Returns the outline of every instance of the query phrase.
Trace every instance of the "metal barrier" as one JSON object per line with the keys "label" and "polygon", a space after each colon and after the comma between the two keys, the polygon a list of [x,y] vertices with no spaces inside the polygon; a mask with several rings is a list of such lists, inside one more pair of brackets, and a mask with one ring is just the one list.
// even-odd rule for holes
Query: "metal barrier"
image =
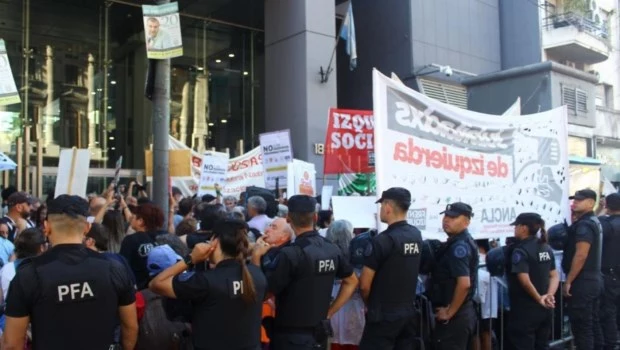
{"label": "metal barrier", "polygon": [[[510,301],[502,299],[507,295],[507,284],[503,278],[490,276],[489,291],[491,298],[496,297],[497,313],[497,319],[487,319],[483,320],[490,323],[491,336],[495,333],[496,345],[492,344],[491,349],[505,350],[506,340],[506,320],[510,310],[506,308]],[[570,330],[570,325],[564,309],[564,299],[562,292],[563,282],[560,282],[556,295],[556,308],[552,310],[551,337],[549,344],[551,348],[562,348],[568,345],[572,346],[573,337]],[[488,305],[481,303],[478,324],[478,339],[474,344],[480,344],[480,347],[473,347],[473,349],[485,349],[481,342],[481,322],[482,308],[488,308],[488,314],[493,315],[493,298]],[[499,326],[495,328],[496,322],[499,322]],[[481,265],[480,269],[485,269],[484,265]],[[498,289],[495,294],[493,287]]]}

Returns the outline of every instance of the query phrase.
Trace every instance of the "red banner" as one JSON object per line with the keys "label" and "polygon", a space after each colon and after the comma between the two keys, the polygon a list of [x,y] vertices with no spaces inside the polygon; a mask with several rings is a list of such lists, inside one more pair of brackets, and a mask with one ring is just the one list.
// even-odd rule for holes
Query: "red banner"
{"label": "red banner", "polygon": [[374,122],[373,111],[335,109],[331,108],[329,114],[325,146],[324,161],[324,173],[329,174],[352,173],[369,173],[374,172]]}

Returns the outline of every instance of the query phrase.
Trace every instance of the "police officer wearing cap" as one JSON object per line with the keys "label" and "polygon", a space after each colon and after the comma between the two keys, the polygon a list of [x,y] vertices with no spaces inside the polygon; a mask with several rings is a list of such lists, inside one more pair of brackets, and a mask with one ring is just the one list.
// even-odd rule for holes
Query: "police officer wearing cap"
{"label": "police officer wearing cap", "polygon": [[618,336],[617,317],[617,309],[616,302],[620,295],[620,194],[614,193],[607,196],[605,202],[607,215],[599,217],[602,226],[603,232],[602,257],[601,261],[603,280],[603,294],[601,299],[600,318],[600,322],[605,345],[605,349],[617,349]]}
{"label": "police officer wearing cap", "polygon": [[[296,236],[295,241],[283,246],[263,269],[268,280],[269,290],[276,298],[276,314],[274,324],[274,332],[269,348],[276,350],[284,349],[288,350],[318,348],[325,348],[327,339],[331,331],[329,318],[347,302],[356,290],[358,281],[350,264],[340,248],[319,235],[315,228],[317,218],[315,198],[304,195],[296,195],[289,198],[287,219]],[[330,305],[332,289],[335,278],[342,279],[341,288],[336,298]],[[269,245],[255,247],[253,260],[269,251]]]}
{"label": "police officer wearing cap", "polygon": [[549,343],[551,328],[551,311],[555,306],[555,296],[559,283],[559,276],[556,270],[553,250],[547,244],[547,239],[543,220],[538,213],[521,213],[513,223],[515,235],[517,242],[513,247],[507,276],[511,306],[511,316],[507,334],[513,350],[540,350],[549,349]]}
{"label": "police officer wearing cap", "polygon": [[89,206],[85,200],[77,196],[61,195],[49,203],[47,219],[44,223],[44,229],[52,248],[40,256],[25,260],[21,263],[11,284],[6,307],[7,322],[3,339],[4,349],[23,349],[29,323],[32,323],[33,349],[109,349],[113,341],[119,316],[121,323],[121,344],[124,349],[133,349],[136,343],[138,326],[135,302],[135,290],[129,274],[123,265],[85,247],[82,243],[85,234],[89,231],[90,225],[87,220]]}
{"label": "police officer wearing cap", "polygon": [[477,282],[477,271],[479,263],[478,249],[468,229],[473,213],[472,207],[466,203],[456,202],[447,206],[440,214],[444,214],[443,229],[449,237],[436,254],[436,262],[431,273],[431,288],[427,293],[436,312],[435,316],[437,320],[433,342],[436,350],[467,349],[475,330],[476,320],[476,314],[472,300]]}
{"label": "police officer wearing cap", "polygon": [[567,310],[576,347],[581,350],[591,350],[602,345],[603,341],[599,321],[599,300],[602,290],[601,261],[602,239],[602,231],[600,222],[593,212],[597,199],[597,194],[593,190],[585,189],[576,192],[574,196],[569,197],[573,200],[573,214],[576,220],[569,228],[565,250],[563,251],[562,267],[567,276],[563,288],[563,294],[567,299]]}
{"label": "police officer wearing cap", "polygon": [[411,195],[407,189],[395,187],[384,191],[377,203],[381,203],[380,216],[381,221],[389,225],[386,230],[372,239],[365,252],[364,266],[360,279],[360,290],[368,309],[365,326],[359,349],[407,349],[412,348],[417,329],[415,317],[416,313],[415,300],[418,275],[420,264],[422,240],[421,233],[417,228],[408,224],[406,220],[408,210],[411,203]]}

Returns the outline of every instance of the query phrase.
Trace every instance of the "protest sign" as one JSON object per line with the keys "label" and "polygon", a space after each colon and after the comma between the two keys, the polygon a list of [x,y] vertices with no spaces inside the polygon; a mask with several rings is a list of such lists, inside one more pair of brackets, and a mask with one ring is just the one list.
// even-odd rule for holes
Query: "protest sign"
{"label": "protest sign", "polygon": [[[251,186],[264,187],[265,183],[263,173],[262,154],[259,146],[242,155],[229,159],[226,180],[221,191],[224,196],[231,195],[238,198],[241,193],[245,191],[246,187]],[[198,192],[198,188],[201,174],[202,155],[171,136],[169,136],[169,148],[172,150],[185,150],[191,153],[191,174],[188,176],[182,176],[172,177],[173,186],[178,187],[184,195],[192,195]]]}
{"label": "protest sign", "polygon": [[207,151],[204,154],[201,166],[201,173],[199,185],[198,196],[202,196],[206,194],[210,194],[216,196],[216,184],[223,188],[226,184],[226,176],[229,157],[227,153]]}
{"label": "protest sign", "polygon": [[448,106],[397,83],[375,70],[373,74],[373,94],[375,125],[375,143],[382,145],[376,151],[377,194],[391,187],[405,187],[411,191],[413,200],[408,213],[409,222],[417,226],[423,233],[425,238],[445,238],[439,213],[450,203],[460,201],[470,204],[474,210],[470,231],[476,238],[497,238],[514,235],[510,224],[520,212],[539,212],[550,226],[569,217],[568,189],[567,114],[565,107],[526,116],[505,115],[495,116],[473,112]]}
{"label": "protest sign", "polygon": [[147,58],[152,59],[165,59],[183,56],[183,51],[180,18],[178,11],[178,3],[174,2],[169,4],[157,5],[142,5],[146,47],[147,51]]}
{"label": "protest sign", "polygon": [[287,196],[300,195],[316,196],[316,172],[314,164],[295,159],[290,163],[288,165]]}
{"label": "protest sign", "polygon": [[263,164],[266,188],[274,190],[276,187],[276,179],[278,179],[279,188],[287,188],[287,169],[288,163],[292,162],[293,158],[293,153],[291,143],[289,130],[283,130],[266,133],[259,134],[260,145],[263,157]]}
{"label": "protest sign", "polygon": [[75,195],[85,197],[90,164],[90,151],[87,149],[81,149],[74,148],[70,149],[65,149],[61,150],[58,166],[58,170],[54,195],[57,197],[62,194]]}
{"label": "protest sign", "polygon": [[375,203],[376,199],[373,197],[351,196],[331,196],[334,216],[340,220],[345,220],[350,221],[354,228],[368,228],[375,229],[377,225],[376,217],[377,213],[376,208],[378,207]]}
{"label": "protest sign", "polygon": [[20,98],[12,72],[9,62],[8,56],[4,40],[0,39],[0,106],[20,103]]}
{"label": "protest sign", "polygon": [[369,173],[374,171],[374,135],[373,131],[374,127],[373,111],[335,109],[331,108],[329,112],[328,125],[326,136],[324,159],[324,173],[329,174],[352,173]]}

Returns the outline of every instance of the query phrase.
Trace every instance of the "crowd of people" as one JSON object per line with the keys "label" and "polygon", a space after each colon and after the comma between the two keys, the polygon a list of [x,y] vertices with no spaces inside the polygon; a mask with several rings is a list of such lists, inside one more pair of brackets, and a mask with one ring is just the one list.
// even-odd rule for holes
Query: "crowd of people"
{"label": "crowd of people", "polygon": [[[486,313],[479,306],[488,303],[480,281],[490,281],[495,267],[479,268],[491,256],[506,277],[512,316],[506,326],[506,347],[512,349],[547,349],[560,278],[553,249],[548,244],[544,221],[538,213],[521,213],[513,223],[515,236],[511,245],[494,248],[496,240],[475,241],[468,230],[474,211],[470,205],[460,202],[449,204],[441,214],[446,242],[423,240],[421,232],[405,220],[412,200],[408,189],[392,188],[382,192],[377,220],[388,225],[380,234],[376,228],[355,229],[349,221],[335,219],[330,208],[321,208],[316,198],[298,195],[283,200],[265,190],[243,193],[239,198],[221,195],[185,196],[175,187],[170,193],[168,214],[150,200],[145,187],[132,181],[128,186],[110,187],[103,193],[82,197],[50,194],[45,202],[10,187],[2,191],[4,217],[0,221],[0,279],[3,314],[0,320],[3,349],[308,349],[312,348],[351,349],[493,349],[493,327],[487,323],[498,315]],[[577,349],[616,349],[617,338],[616,310],[616,269],[620,262],[613,254],[620,232],[620,194],[607,197],[608,216],[597,218],[593,211],[598,198],[594,191],[582,190],[573,197],[574,224],[564,230],[562,267],[567,279],[563,287]]]}

